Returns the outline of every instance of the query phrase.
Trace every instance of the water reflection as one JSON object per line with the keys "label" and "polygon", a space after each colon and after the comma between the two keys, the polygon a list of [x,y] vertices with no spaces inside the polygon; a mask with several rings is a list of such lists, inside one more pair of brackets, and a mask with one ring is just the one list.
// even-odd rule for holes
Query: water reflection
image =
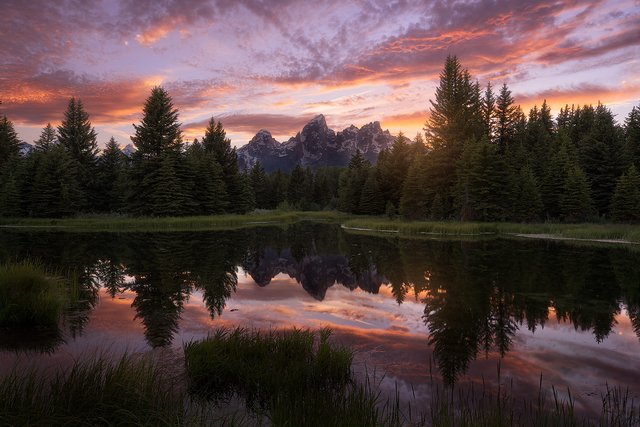
{"label": "water reflection", "polygon": [[66,320],[71,337],[81,335],[95,305],[100,287],[113,299],[126,292],[134,295],[131,305],[143,326],[145,339],[152,348],[170,345],[179,329],[186,302],[195,294],[202,298],[212,319],[222,315],[229,300],[237,290],[239,267],[261,287],[268,286],[277,275],[287,274],[317,301],[323,301],[329,288],[336,285],[373,294],[388,288],[398,305],[410,298],[424,304],[423,323],[440,373],[446,382],[453,383],[480,356],[495,352],[502,358],[513,349],[520,327],[534,332],[549,322],[550,313],[579,331],[591,333],[596,343],[606,340],[624,309],[636,333],[640,338],[640,267],[637,253],[625,248],[593,248],[570,246],[554,242],[490,240],[460,242],[405,240],[346,234],[338,226],[322,224],[298,224],[285,228],[274,227],[210,233],[122,234],[36,233],[4,231],[0,233],[0,259],[37,258],[50,265],[73,273],[80,284],[81,296]]}

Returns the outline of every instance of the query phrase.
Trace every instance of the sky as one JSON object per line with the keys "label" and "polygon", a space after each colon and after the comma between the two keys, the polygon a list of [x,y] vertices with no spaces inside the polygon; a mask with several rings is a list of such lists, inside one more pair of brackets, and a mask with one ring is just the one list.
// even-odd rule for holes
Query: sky
{"label": "sky", "polygon": [[0,112],[12,120],[22,140],[33,142],[47,122],[59,126],[70,97],[80,97],[103,146],[112,135],[123,146],[129,143],[134,124],[141,120],[143,103],[156,84],[167,89],[179,111],[186,141],[202,136],[209,117],[221,120],[234,146],[245,145],[259,129],[266,128],[280,141],[290,138],[317,114],[324,114],[330,127],[336,130],[378,121],[395,135],[399,130],[410,136],[422,131],[446,56],[453,53],[483,86],[491,82],[495,88],[506,82],[524,111],[546,99],[555,113],[566,104],[604,103],[610,107],[620,123],[640,100],[640,0],[532,0],[528,1],[484,0],[322,0],[306,1],[284,0],[0,0]]}

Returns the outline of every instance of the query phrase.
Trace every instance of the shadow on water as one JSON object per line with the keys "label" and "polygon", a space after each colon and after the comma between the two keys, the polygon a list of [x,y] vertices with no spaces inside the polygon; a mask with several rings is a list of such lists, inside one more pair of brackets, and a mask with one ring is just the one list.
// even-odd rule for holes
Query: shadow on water
{"label": "shadow on water", "polygon": [[[144,328],[145,339],[152,348],[170,345],[178,329],[185,303],[195,291],[200,292],[212,319],[222,314],[228,299],[236,292],[239,266],[261,287],[268,286],[274,277],[283,273],[294,279],[316,300],[322,301],[330,287],[337,285],[377,294],[382,286],[389,287],[397,303],[401,304],[409,297],[424,303],[423,320],[440,374],[445,382],[451,384],[467,371],[471,362],[481,355],[495,351],[502,357],[512,349],[517,331],[522,328],[532,331],[545,326],[551,314],[573,325],[576,330],[590,332],[597,343],[607,339],[616,323],[616,316],[626,309],[636,334],[640,337],[640,265],[637,254],[624,248],[573,247],[557,242],[528,242],[496,239],[472,241],[425,241],[346,234],[337,225],[302,223],[283,228],[266,227],[228,232],[91,234],[71,233],[0,232],[0,260],[32,258],[76,275],[79,285],[78,301],[66,317],[65,323],[72,337],[82,334],[101,287],[114,299],[126,291],[135,293],[132,305]],[[0,339],[4,350],[25,339]],[[41,347],[51,350],[61,342],[54,339]],[[35,339],[25,345],[40,346]]]}

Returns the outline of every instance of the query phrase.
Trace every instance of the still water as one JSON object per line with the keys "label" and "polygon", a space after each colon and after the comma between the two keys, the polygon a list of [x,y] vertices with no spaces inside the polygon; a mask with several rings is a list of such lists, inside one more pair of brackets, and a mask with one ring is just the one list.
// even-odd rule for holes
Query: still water
{"label": "still water", "polygon": [[599,409],[600,395],[608,385],[628,387],[636,399],[640,394],[640,253],[637,248],[576,246],[558,242],[522,241],[498,239],[451,241],[399,239],[348,234],[335,224],[299,223],[286,228],[268,227],[221,232],[169,233],[86,233],[0,231],[0,261],[32,258],[65,272],[73,271],[82,280],[82,297],[55,333],[0,331],[0,373],[24,362],[46,366],[62,365],[84,355],[105,352],[164,352],[180,354],[183,343],[203,337],[216,328],[242,326],[262,329],[331,327],[335,341],[356,350],[356,368],[378,374],[382,391],[395,392],[419,405],[427,405],[433,380],[449,383],[508,383],[512,393],[535,399],[542,376],[544,387],[553,385],[562,393],[569,387],[579,409],[588,412]]}

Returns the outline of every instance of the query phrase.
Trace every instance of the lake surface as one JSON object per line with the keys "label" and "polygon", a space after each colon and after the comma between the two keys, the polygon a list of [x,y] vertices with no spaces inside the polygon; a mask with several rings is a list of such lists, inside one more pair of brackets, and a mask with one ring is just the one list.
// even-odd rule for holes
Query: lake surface
{"label": "lake surface", "polygon": [[215,328],[241,326],[264,329],[332,327],[335,341],[356,350],[357,370],[378,373],[383,391],[399,390],[402,398],[411,399],[414,405],[427,408],[432,378],[449,383],[508,383],[512,393],[535,399],[542,374],[544,388],[554,386],[564,394],[569,386],[579,408],[587,412],[600,409],[600,395],[608,385],[628,387],[637,399],[640,393],[640,251],[626,247],[583,247],[559,242],[493,239],[462,241],[414,240],[349,234],[336,225],[303,222],[284,228],[264,227],[223,232],[165,233],[87,233],[0,231],[0,261],[34,258],[63,271],[74,271],[82,280],[83,298],[66,317],[58,333],[0,331],[0,372],[28,363],[43,366],[63,365],[76,358],[90,353],[159,352],[179,355],[184,342],[204,337]]}

